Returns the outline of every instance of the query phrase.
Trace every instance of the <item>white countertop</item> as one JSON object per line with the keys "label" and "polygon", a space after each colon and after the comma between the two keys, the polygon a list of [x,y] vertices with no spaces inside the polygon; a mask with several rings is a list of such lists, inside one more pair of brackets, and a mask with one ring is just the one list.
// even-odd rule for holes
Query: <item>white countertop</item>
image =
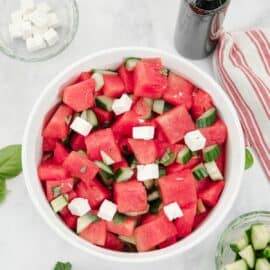
{"label": "white countertop", "polygon": [[[74,41],[62,54],[48,61],[34,64],[19,62],[0,54],[0,146],[21,142],[25,124],[29,113],[35,101],[48,81],[58,72],[76,60],[86,55],[101,49],[120,46],[133,45],[156,47],[176,54],[172,41],[175,23],[179,4],[179,0],[90,0],[78,0],[80,11],[80,23],[78,32]],[[1,270],[51,270],[57,260],[70,261],[73,265],[73,270],[104,269],[118,270],[123,269],[136,269],[136,265],[115,264],[101,261],[78,250],[61,239],[52,231],[39,215],[29,199],[22,176],[8,182],[9,195],[5,203],[0,206],[0,256]],[[171,259],[163,262],[141,265],[141,269],[166,269],[214,270],[214,256],[217,241],[221,232],[231,219],[245,212],[256,210],[270,210],[270,186],[259,165],[256,160],[254,167],[245,173],[242,186],[241,192],[233,208],[221,227],[199,246],[184,256]],[[225,25],[226,29],[243,29],[254,26],[270,26],[270,0],[253,1],[255,4],[248,4],[252,1],[240,0],[232,0]],[[213,75],[210,59],[193,62],[211,75]]]}

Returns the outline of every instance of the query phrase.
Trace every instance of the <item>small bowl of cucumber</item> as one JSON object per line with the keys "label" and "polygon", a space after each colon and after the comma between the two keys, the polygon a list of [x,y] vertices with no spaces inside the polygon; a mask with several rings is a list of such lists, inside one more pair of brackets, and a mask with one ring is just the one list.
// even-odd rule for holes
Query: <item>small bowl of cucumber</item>
{"label": "small bowl of cucumber", "polygon": [[222,235],[217,246],[216,259],[216,270],[246,270],[250,269],[261,270],[270,270],[270,212],[262,211],[256,211],[258,212],[253,212],[242,215],[231,222]]}

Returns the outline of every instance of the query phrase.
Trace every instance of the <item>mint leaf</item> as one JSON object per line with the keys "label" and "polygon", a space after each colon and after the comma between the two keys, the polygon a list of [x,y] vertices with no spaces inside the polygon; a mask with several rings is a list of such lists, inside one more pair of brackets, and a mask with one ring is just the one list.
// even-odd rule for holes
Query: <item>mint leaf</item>
{"label": "mint leaf", "polygon": [[21,145],[11,145],[4,148],[0,149],[0,179],[6,179],[13,178],[20,174],[22,170],[21,155]]}
{"label": "mint leaf", "polygon": [[0,203],[2,203],[5,199],[8,192],[6,188],[6,180],[2,179],[0,179]]}
{"label": "mint leaf", "polygon": [[246,148],[245,151],[245,170],[246,170],[252,167],[252,166],[254,162],[253,156],[252,155],[248,148]]}
{"label": "mint leaf", "polygon": [[68,262],[65,263],[61,262],[57,262],[57,263],[54,268],[54,270],[70,270],[72,269],[72,265]]}

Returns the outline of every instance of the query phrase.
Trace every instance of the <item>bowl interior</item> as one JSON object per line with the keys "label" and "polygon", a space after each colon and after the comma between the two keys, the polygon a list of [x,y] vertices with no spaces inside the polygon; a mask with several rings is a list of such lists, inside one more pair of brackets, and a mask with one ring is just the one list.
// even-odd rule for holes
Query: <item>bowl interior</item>
{"label": "bowl interior", "polygon": [[[197,244],[216,228],[225,216],[231,207],[235,199],[240,186],[244,165],[244,142],[241,127],[235,110],[231,103],[220,87],[207,75],[182,58],[171,55],[158,50],[145,48],[136,48],[122,48],[105,51],[89,56],[71,66],[55,78],[46,88],[33,109],[28,122],[25,133],[23,149],[23,162],[25,179],[31,198],[41,214],[50,226],[56,231],[65,239],[74,245],[85,251],[110,260],[132,262],[141,262],[157,260],[184,252]],[[58,93],[67,83],[73,80],[81,71],[93,68],[116,68],[124,58],[129,56],[140,57],[161,57],[165,65],[173,71],[184,76],[198,86],[210,93],[219,111],[220,116],[224,120],[228,127],[228,135],[226,169],[226,180],[227,184],[218,204],[212,212],[208,219],[194,232],[189,236],[176,244],[165,249],[143,253],[130,254],[118,252],[109,251],[90,244],[78,237],[68,229],[52,211],[45,197],[37,175],[37,167],[40,160],[41,152],[41,131],[44,118],[47,113],[58,101]]]}

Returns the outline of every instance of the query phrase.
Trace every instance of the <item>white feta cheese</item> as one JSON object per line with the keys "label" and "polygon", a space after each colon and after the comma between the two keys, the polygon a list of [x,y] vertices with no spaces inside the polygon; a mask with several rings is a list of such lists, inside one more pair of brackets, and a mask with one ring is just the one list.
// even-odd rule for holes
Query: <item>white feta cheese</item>
{"label": "white feta cheese", "polygon": [[80,134],[83,136],[87,136],[89,134],[93,127],[89,122],[85,120],[80,117],[76,117],[73,121],[70,127],[71,129]]}
{"label": "white feta cheese", "polygon": [[22,36],[24,40],[28,39],[28,38],[32,37],[33,32],[32,25],[30,22],[22,22],[21,26],[22,32]]}
{"label": "white feta cheese", "polygon": [[185,134],[184,139],[185,143],[189,148],[191,151],[195,151],[200,150],[204,148],[206,143],[206,139],[199,130],[194,130],[196,131],[192,131]]}
{"label": "white feta cheese", "polygon": [[91,208],[87,199],[81,198],[75,198],[68,204],[68,208],[73,215],[81,217],[82,216],[89,212],[91,209]]}
{"label": "white feta cheese", "polygon": [[132,131],[132,135],[134,139],[139,139],[150,140],[154,138],[155,131],[155,127],[153,126],[142,126],[140,127],[133,127]]}
{"label": "white feta cheese", "polygon": [[102,159],[105,164],[110,165],[114,164],[115,162],[107,153],[101,150],[100,152]]}
{"label": "white feta cheese", "polygon": [[44,2],[42,2],[38,4],[37,3],[36,10],[39,12],[47,13],[51,11],[51,8],[48,3]]}
{"label": "white feta cheese", "polygon": [[48,15],[46,13],[37,11],[36,9],[31,15],[30,17],[31,21],[35,26],[40,27],[48,27]]}
{"label": "white feta cheese", "polygon": [[38,35],[43,36],[44,34],[45,33],[49,30],[48,27],[40,27],[32,26],[32,29],[33,35]]}
{"label": "white feta cheese", "polygon": [[22,33],[21,24],[15,23],[9,25],[9,29],[10,37],[13,39],[22,38]]}
{"label": "white feta cheese", "polygon": [[50,28],[47,32],[44,33],[43,37],[50,47],[51,46],[52,46],[56,44],[59,40],[59,36],[58,34],[54,29]]}
{"label": "white feta cheese", "polygon": [[42,37],[39,35],[35,35],[32,37],[30,37],[26,39],[26,45],[27,49],[29,52],[33,52],[44,49],[45,47],[46,49],[46,44]]}
{"label": "white feta cheese", "polygon": [[130,110],[132,105],[132,101],[128,95],[127,94],[123,94],[120,99],[115,99],[112,106],[112,109],[115,114],[118,115],[122,114]]}
{"label": "white feta cheese", "polygon": [[101,205],[98,212],[98,217],[99,217],[107,221],[112,221],[113,218],[117,211],[117,205],[110,201],[105,199]]}
{"label": "white feta cheese", "polygon": [[60,21],[58,17],[55,13],[51,12],[52,13],[48,13],[48,27],[58,28],[60,25]]}
{"label": "white feta cheese", "polygon": [[148,180],[157,179],[159,178],[159,168],[158,164],[152,163],[154,164],[141,165],[137,165],[137,180],[140,181],[144,181]]}
{"label": "white feta cheese", "polygon": [[32,0],[22,0],[20,1],[21,3],[21,11],[22,9],[23,13],[27,13],[26,12],[34,10],[35,6],[34,1]]}
{"label": "white feta cheese", "polygon": [[183,216],[183,213],[181,209],[178,204],[179,203],[174,202],[169,204],[165,206],[164,207],[164,212],[168,219],[171,221],[175,219]]}
{"label": "white feta cheese", "polygon": [[11,19],[12,23],[21,23],[21,22],[23,19],[23,12],[21,10],[17,10],[12,13],[11,14]]}

